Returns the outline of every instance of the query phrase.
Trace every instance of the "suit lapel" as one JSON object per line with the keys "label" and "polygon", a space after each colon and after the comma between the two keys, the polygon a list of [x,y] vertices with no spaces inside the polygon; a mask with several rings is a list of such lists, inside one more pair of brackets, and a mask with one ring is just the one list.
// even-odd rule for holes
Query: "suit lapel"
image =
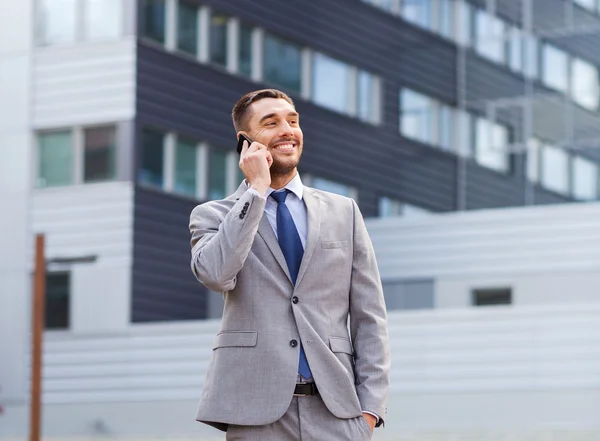
{"label": "suit lapel", "polygon": [[303,198],[307,209],[308,229],[307,239],[302,261],[300,267],[296,283],[296,287],[299,284],[309,264],[318,242],[321,220],[321,206],[323,203],[311,188],[304,187]]}
{"label": "suit lapel", "polygon": [[259,224],[258,232],[259,234],[265,242],[277,261],[284,271],[291,284],[292,281],[286,261],[280,246],[273,230],[265,214],[263,214]]}

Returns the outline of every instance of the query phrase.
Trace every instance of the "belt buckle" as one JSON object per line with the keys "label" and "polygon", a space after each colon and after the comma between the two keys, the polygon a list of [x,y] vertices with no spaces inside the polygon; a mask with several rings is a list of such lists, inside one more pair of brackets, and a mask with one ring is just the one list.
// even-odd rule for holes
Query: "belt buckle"
{"label": "belt buckle", "polygon": [[[308,394],[298,394],[294,393],[293,396],[302,397],[308,396]],[[309,383],[307,382],[297,382],[296,385],[306,385]]]}

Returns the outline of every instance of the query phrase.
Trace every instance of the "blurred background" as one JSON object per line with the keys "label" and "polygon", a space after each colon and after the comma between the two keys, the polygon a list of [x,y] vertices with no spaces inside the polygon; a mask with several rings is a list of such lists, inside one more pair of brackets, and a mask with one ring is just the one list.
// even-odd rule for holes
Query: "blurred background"
{"label": "blurred background", "polygon": [[32,299],[35,233],[45,234],[45,290],[42,401],[42,432],[46,440],[223,440],[222,433],[193,421],[222,307],[221,296],[199,285],[189,269],[189,213],[196,204],[233,193],[241,179],[230,112],[240,95],[257,88],[276,87],[291,94],[301,115],[305,144],[300,173],[305,184],[355,198],[366,220],[378,258],[388,309],[393,365],[386,429],[376,429],[375,440],[430,441],[600,441],[600,149],[600,0],[0,0],[0,149],[4,154],[0,173],[0,441],[25,441],[29,432]]}

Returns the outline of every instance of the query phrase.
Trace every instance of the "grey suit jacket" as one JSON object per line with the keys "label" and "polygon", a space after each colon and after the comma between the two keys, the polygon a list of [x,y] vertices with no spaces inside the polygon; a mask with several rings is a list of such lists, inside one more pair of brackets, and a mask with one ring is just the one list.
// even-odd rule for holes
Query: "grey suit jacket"
{"label": "grey suit jacket", "polygon": [[338,418],[358,417],[364,409],[385,417],[389,382],[390,359],[385,306],[379,274],[372,245],[357,205],[352,199],[305,187],[304,196],[308,218],[307,242],[296,285],[292,284],[285,260],[274,233],[264,213],[265,200],[248,191],[244,182],[236,192],[228,198],[199,205],[191,212],[190,223],[192,252],[191,267],[197,279],[210,289],[222,293],[225,301],[221,328],[215,339],[196,419],[224,430],[228,424],[245,425],[263,425],[276,421],[285,413],[291,401],[297,377],[299,349],[292,341],[302,342],[313,376],[325,405]]}

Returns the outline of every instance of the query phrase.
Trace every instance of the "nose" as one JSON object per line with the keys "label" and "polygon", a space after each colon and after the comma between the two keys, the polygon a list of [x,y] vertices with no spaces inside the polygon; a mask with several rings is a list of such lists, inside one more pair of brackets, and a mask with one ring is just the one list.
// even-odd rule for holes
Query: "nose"
{"label": "nose", "polygon": [[288,137],[293,136],[293,132],[292,128],[288,122],[289,121],[284,120],[281,125],[281,131],[280,136],[283,137]]}

